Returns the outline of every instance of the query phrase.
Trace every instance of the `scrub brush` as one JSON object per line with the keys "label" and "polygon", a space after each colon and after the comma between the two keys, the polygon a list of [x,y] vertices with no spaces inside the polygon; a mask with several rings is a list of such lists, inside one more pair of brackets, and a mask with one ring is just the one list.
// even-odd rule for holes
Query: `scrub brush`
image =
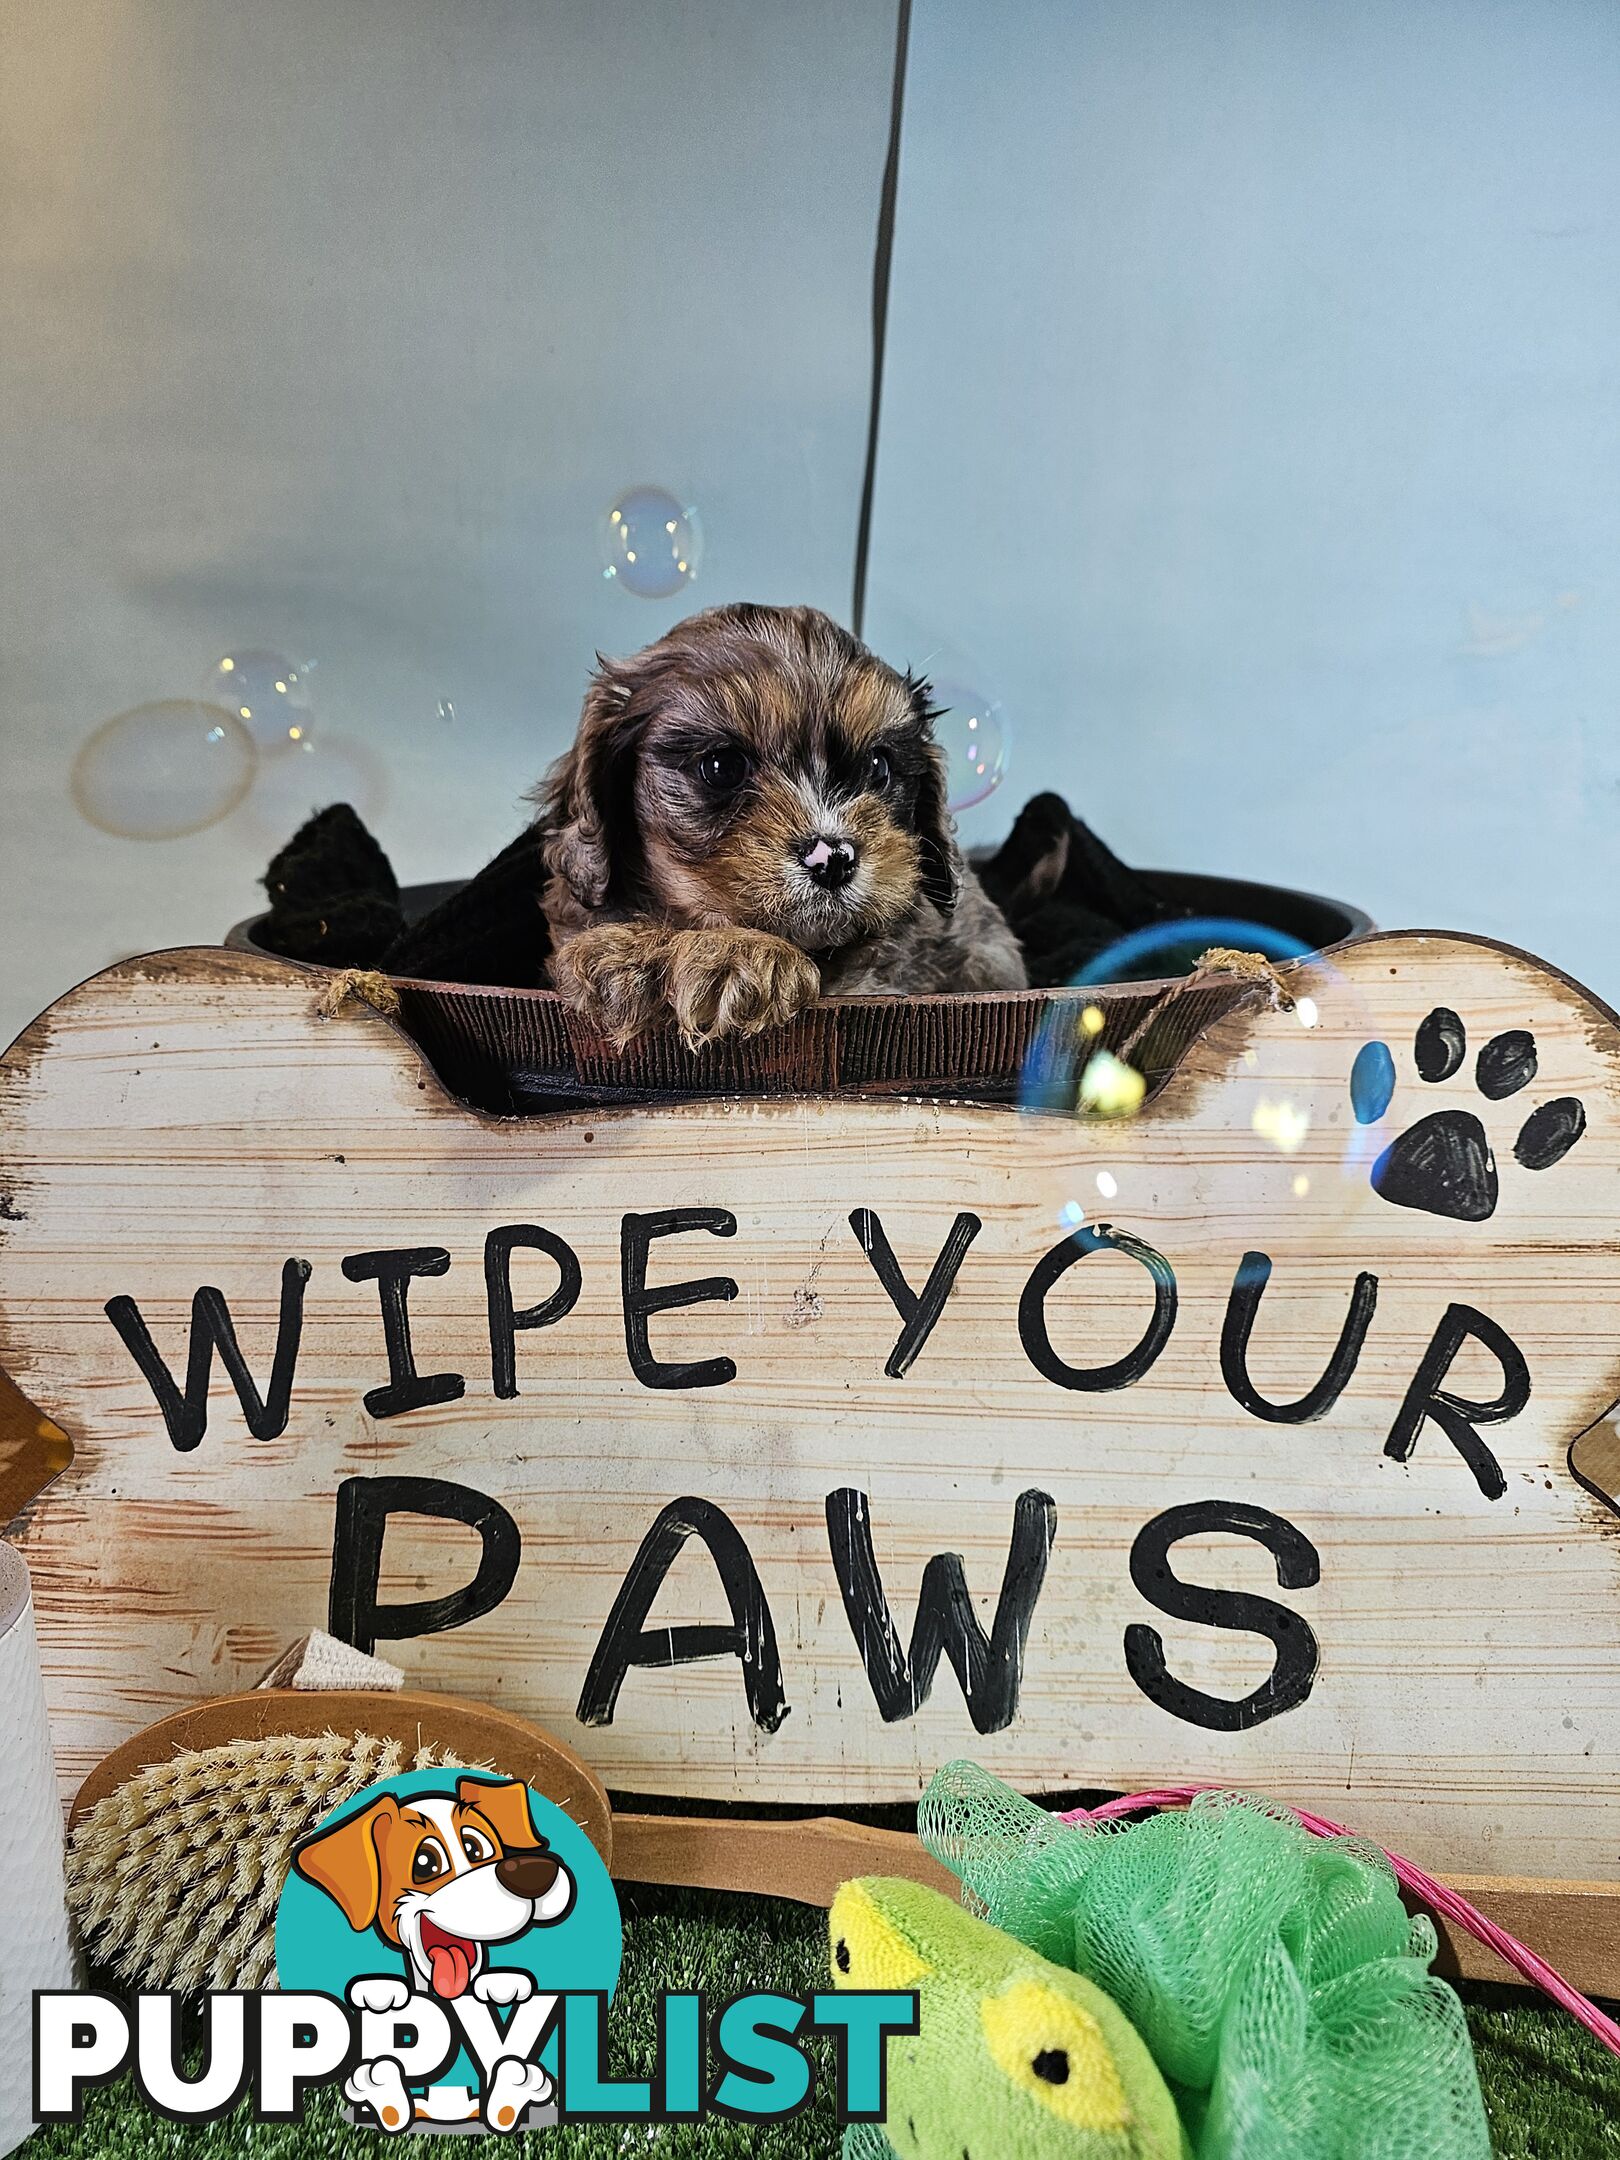
{"label": "scrub brush", "polygon": [[601,1783],[574,1752],[525,1720],[487,1706],[434,1695],[278,1688],[217,1699],[171,1717],[124,1744],[87,1779],[71,1816],[66,1858],[67,1900],[88,1957],[138,1991],[274,1988],[274,1932],[277,1904],[295,1845],[333,1810],[379,1780],[430,1767],[492,1769],[523,1781],[571,1814],[610,1863],[612,1815]]}
{"label": "scrub brush", "polygon": [[312,1738],[276,1734],[178,1754],[131,1777],[90,1808],[70,1834],[66,1864],[68,1904],[88,1957],[140,1990],[258,1989],[273,1984],[275,1916],[294,1847],[327,1813],[381,1779],[433,1766],[467,1767],[455,1753],[429,1745],[411,1749],[372,1734],[331,1732]]}

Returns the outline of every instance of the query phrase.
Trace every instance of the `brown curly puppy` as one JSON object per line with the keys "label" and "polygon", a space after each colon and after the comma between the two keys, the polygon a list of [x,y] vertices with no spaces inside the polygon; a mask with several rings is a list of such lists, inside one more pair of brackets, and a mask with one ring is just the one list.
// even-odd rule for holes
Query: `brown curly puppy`
{"label": "brown curly puppy", "polygon": [[822,994],[1000,990],[1025,986],[1023,960],[1008,927],[961,859],[946,806],[945,768],[926,681],[896,672],[820,611],[738,604],[697,614],[632,659],[598,664],[573,746],[536,793],[547,824],[544,905],[553,940],[550,980],[569,1005],[620,1047],[670,1018],[692,1048],[787,1021]]}

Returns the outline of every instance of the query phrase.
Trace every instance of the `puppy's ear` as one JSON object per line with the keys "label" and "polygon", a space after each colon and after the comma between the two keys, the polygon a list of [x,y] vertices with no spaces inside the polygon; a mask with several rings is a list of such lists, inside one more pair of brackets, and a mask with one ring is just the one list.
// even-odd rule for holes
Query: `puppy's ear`
{"label": "puppy's ear", "polygon": [[458,1805],[477,1810],[495,1830],[504,1850],[531,1849],[543,1842],[535,1830],[530,1813],[527,1790],[522,1784],[509,1779],[495,1782],[464,1776],[457,1780],[456,1791]]}
{"label": "puppy's ear", "polygon": [[633,824],[629,801],[631,763],[638,723],[631,710],[632,690],[624,674],[598,654],[598,666],[585,699],[574,745],[552,770],[541,792],[541,806],[550,826],[545,848],[548,866],[561,877],[584,908],[601,908],[615,880],[614,841],[623,839]]}
{"label": "puppy's ear", "polygon": [[908,673],[905,683],[924,733],[926,760],[916,794],[915,825],[920,847],[920,877],[923,896],[946,915],[955,908],[961,889],[962,864],[948,807],[947,762],[944,753],[933,738],[933,725],[940,713],[933,702],[931,684]]}
{"label": "puppy's ear", "polygon": [[377,1921],[381,1900],[381,1879],[378,1840],[398,1820],[398,1803],[386,1794],[359,1813],[303,1842],[294,1852],[293,1869],[335,1900],[351,1928],[360,1933]]}

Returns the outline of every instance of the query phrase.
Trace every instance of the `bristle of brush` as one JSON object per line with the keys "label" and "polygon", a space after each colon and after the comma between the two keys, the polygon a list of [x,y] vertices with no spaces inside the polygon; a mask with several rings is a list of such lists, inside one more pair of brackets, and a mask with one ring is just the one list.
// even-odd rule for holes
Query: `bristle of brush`
{"label": "bristle of brush", "polygon": [[269,1736],[183,1753],[141,1771],[96,1803],[73,1830],[66,1856],[68,1902],[87,1952],[133,1987],[146,1990],[253,1989],[274,1986],[274,1929],[277,1904],[296,1843],[333,1810],[368,1787],[409,1769],[469,1767],[448,1751],[420,1745],[407,1757],[401,1742],[356,1731],[347,1735]]}

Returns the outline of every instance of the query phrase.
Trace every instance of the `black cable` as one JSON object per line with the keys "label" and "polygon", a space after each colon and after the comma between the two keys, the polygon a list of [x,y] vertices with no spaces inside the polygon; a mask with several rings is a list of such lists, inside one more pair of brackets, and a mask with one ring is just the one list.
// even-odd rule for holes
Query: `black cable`
{"label": "black cable", "polygon": [[855,548],[851,626],[858,638],[863,632],[870,537],[879,436],[888,307],[898,183],[911,8],[911,0],[898,0],[896,36],[888,143],[880,197],[874,257],[872,308],[872,369],[867,442]]}

